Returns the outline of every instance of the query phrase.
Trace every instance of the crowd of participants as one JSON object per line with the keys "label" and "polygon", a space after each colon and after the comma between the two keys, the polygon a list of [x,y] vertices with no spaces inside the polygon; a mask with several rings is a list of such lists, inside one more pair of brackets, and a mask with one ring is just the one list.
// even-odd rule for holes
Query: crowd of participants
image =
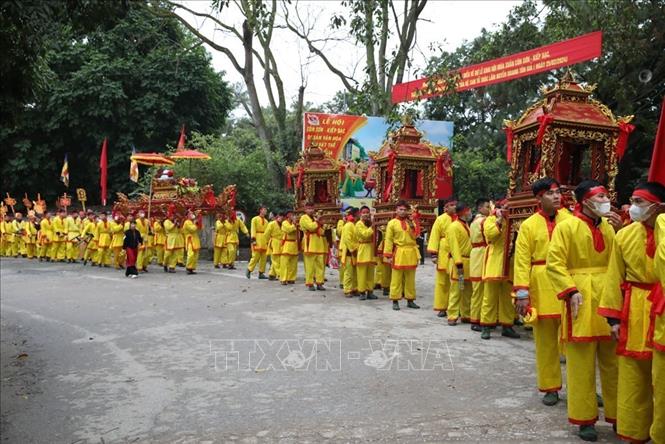
{"label": "crowd of participants", "polygon": [[[427,250],[436,266],[433,310],[451,326],[465,323],[487,341],[495,328],[501,327],[501,337],[520,338],[513,325],[522,318],[534,329],[537,384],[546,406],[557,405],[562,384],[561,356],[566,358],[568,420],[579,427],[578,437],[589,442],[599,438],[595,428],[602,399],[605,421],[611,423],[619,437],[627,441],[665,443],[665,305],[662,289],[665,273],[665,186],[649,182],[635,188],[625,218],[611,210],[609,193],[599,182],[586,180],[574,190],[576,205],[570,208],[563,200],[559,183],[544,177],[532,185],[540,210],[521,223],[509,257],[504,247],[509,232],[506,200],[497,201],[493,209],[488,199],[477,199],[474,216],[467,204],[448,200],[428,235]],[[290,285],[296,282],[298,256],[303,255],[306,288],[310,291],[325,291],[325,267],[338,268],[340,286],[345,297],[366,300],[377,300],[376,288],[391,299],[393,310],[400,310],[399,300],[405,299],[407,308],[416,309],[416,270],[422,259],[418,241],[423,236],[407,202],[399,202],[384,232],[377,230],[370,207],[349,208],[333,230],[327,230],[311,203],[300,217],[292,211],[270,213],[262,206],[248,227],[233,213],[218,213],[214,226],[214,267],[234,270],[241,233],[250,238],[252,255],[244,272],[249,279],[256,270],[259,278]],[[131,216],[59,211],[54,215],[5,216],[2,226],[2,255],[52,261],[90,263],[94,266],[123,268],[133,278],[155,261],[167,272],[174,273],[178,263],[195,275],[200,247],[201,217],[191,212],[183,219],[173,216],[148,221],[143,212]],[[597,368],[602,388],[602,398],[595,393]]]}

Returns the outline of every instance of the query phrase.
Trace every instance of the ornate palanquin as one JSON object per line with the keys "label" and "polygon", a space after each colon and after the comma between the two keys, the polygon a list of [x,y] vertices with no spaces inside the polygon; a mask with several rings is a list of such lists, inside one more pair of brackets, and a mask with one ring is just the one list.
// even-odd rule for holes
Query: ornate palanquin
{"label": "ornate palanquin", "polygon": [[441,163],[447,153],[447,148],[436,146],[427,141],[422,139],[422,134],[414,126],[410,117],[406,116],[401,127],[391,134],[381,147],[378,153],[373,157],[378,166],[377,183],[377,197],[373,205],[376,210],[375,217],[375,223],[380,227],[384,227],[394,216],[395,204],[401,200],[407,201],[418,214],[423,232],[430,229],[436,217],[434,210],[437,205],[436,193],[437,183],[437,162]]}
{"label": "ornate palanquin", "polygon": [[514,121],[505,121],[509,158],[511,166],[508,194],[509,210],[508,219],[511,231],[506,248],[507,254],[511,252],[514,239],[521,222],[537,211],[537,202],[531,191],[531,186],[537,179],[547,176],[557,179],[561,183],[566,205],[572,204],[574,200],[572,191],[583,179],[595,179],[606,185],[614,201],[616,195],[615,181],[618,170],[618,153],[625,151],[628,135],[633,128],[629,123],[634,116],[616,117],[608,107],[591,97],[596,85],[583,85],[575,81],[573,74],[568,70],[554,87],[540,89],[544,97],[527,109],[523,115]]}
{"label": "ornate palanquin", "polygon": [[325,227],[330,228],[334,227],[340,216],[341,204],[339,198],[339,186],[340,166],[337,160],[333,159],[328,152],[315,145],[312,145],[305,149],[300,158],[292,167],[287,167],[287,187],[293,188],[295,201],[294,210],[300,214],[304,211],[304,207],[307,202],[311,202]]}

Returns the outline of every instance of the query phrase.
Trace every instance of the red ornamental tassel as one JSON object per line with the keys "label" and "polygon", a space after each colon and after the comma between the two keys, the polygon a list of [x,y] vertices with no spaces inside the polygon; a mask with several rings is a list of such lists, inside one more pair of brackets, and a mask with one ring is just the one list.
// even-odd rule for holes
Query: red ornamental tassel
{"label": "red ornamental tassel", "polygon": [[619,122],[619,126],[620,132],[617,139],[616,149],[616,153],[618,160],[621,160],[626,150],[630,133],[634,131],[635,127],[634,125],[624,122]]}
{"label": "red ornamental tassel", "polygon": [[302,184],[304,176],[304,167],[301,165],[298,169],[298,175],[296,183],[296,186],[299,190],[302,186]]}
{"label": "red ornamental tassel", "polygon": [[548,126],[554,120],[552,116],[546,115],[542,115],[537,118],[537,120],[540,124],[536,140],[536,146],[540,146],[541,144]]}
{"label": "red ornamental tassel", "polygon": [[292,181],[291,175],[289,171],[287,169],[286,178],[286,186],[288,190],[291,190],[293,186]]}
{"label": "red ornamental tassel", "polygon": [[394,166],[396,158],[396,155],[394,151],[391,151],[390,155],[389,156],[387,167],[387,171],[388,175],[392,176],[394,170]]}
{"label": "red ornamental tassel", "polygon": [[504,130],[506,134],[507,144],[507,150],[506,154],[508,163],[511,163],[512,159],[512,153],[513,133],[513,129],[510,127],[505,127]]}
{"label": "red ornamental tassel", "polygon": [[444,172],[443,159],[443,155],[439,155],[436,160],[436,174],[439,179],[443,178]]}
{"label": "red ornamental tassel", "polygon": [[415,237],[419,237],[421,233],[421,227],[420,214],[418,211],[414,211],[413,217],[415,228]]}

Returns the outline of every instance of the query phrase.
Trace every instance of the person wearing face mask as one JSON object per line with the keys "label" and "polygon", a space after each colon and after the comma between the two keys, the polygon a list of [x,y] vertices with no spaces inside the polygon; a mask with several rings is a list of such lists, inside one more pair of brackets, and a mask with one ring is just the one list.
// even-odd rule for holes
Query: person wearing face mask
{"label": "person wearing face mask", "polygon": [[182,230],[185,237],[185,247],[187,251],[186,268],[187,274],[191,275],[196,273],[200,248],[201,247],[199,235],[199,231],[201,227],[201,222],[197,220],[196,214],[190,211],[187,215],[187,218],[183,224]]}
{"label": "person wearing face mask", "polygon": [[374,287],[374,278],[376,263],[376,257],[375,252],[376,244],[375,233],[370,208],[363,205],[360,209],[360,219],[355,225],[355,232],[358,245],[357,250],[356,273],[359,296],[359,300],[373,300],[378,298],[373,294]]}
{"label": "person wearing face mask", "polygon": [[508,279],[504,271],[504,248],[508,231],[508,225],[504,216],[507,203],[506,199],[497,200],[495,210],[488,216],[483,224],[483,236],[487,245],[485,253],[482,275],[483,285],[483,297],[480,320],[481,330],[481,339],[487,340],[491,339],[491,328],[498,324],[502,326],[501,336],[512,338],[519,338],[520,336],[513,328],[515,312],[511,297]]}
{"label": "person wearing face mask", "polygon": [[615,425],[617,406],[617,376],[616,342],[612,340],[610,326],[597,310],[607,277],[607,269],[614,239],[615,232],[608,219],[621,226],[620,216],[611,212],[609,194],[605,187],[595,180],[584,180],[576,187],[574,194],[577,202],[573,216],[559,223],[554,228],[546,261],[546,270],[554,291],[558,298],[563,301],[562,314],[561,339],[565,347],[567,366],[567,405],[569,422],[580,426],[578,434],[581,439],[588,441],[597,441],[596,422],[598,418],[598,404],[596,394],[596,366],[600,373],[605,421]]}
{"label": "person wearing face mask", "polygon": [[471,329],[474,331],[481,331],[480,322],[480,318],[483,294],[482,275],[482,269],[485,250],[487,245],[482,232],[483,228],[483,224],[490,211],[489,199],[485,198],[480,198],[476,200],[476,209],[477,213],[469,227],[471,245],[469,279],[471,281],[472,291],[470,307]]}
{"label": "person wearing face mask", "polygon": [[407,308],[417,309],[421,308],[415,303],[416,295],[415,276],[420,257],[420,253],[417,246],[416,239],[420,233],[420,229],[410,215],[409,204],[405,201],[399,201],[396,206],[396,217],[390,220],[386,226],[383,255],[392,265],[390,292],[390,298],[393,302],[393,310],[400,310],[399,301],[404,297],[407,301]]}
{"label": "person wearing face mask", "polygon": [[653,296],[657,292],[658,282],[653,263],[656,250],[654,227],[657,216],[665,210],[665,186],[655,182],[647,182],[636,187],[632,195],[629,213],[633,223],[621,229],[614,239],[603,291],[597,312],[606,318],[611,327],[613,339],[617,340],[618,371],[617,418],[617,434],[623,439],[632,442],[645,442],[649,439],[653,413],[652,366],[652,348],[647,344],[649,321]]}
{"label": "person wearing face mask", "polygon": [[106,213],[101,213],[99,222],[97,224],[98,241],[97,244],[98,248],[97,257],[97,263],[99,267],[108,267],[110,264],[110,249],[112,236],[111,229],[111,224],[108,220],[108,217]]}
{"label": "person wearing face mask", "polygon": [[446,238],[446,231],[449,225],[457,218],[456,209],[457,200],[451,199],[445,203],[443,214],[439,215],[433,225],[429,237],[427,248],[428,252],[436,263],[436,271],[433,310],[438,312],[437,317],[446,317],[449,302],[450,284],[448,265],[449,259],[449,251],[448,242]]}
{"label": "person wearing face mask", "polygon": [[277,212],[277,213],[274,219],[268,223],[264,234],[268,244],[268,251],[270,255],[271,263],[268,278],[270,281],[278,280],[280,275],[280,270],[281,242],[283,235],[281,228],[281,226],[284,216],[282,212]]}
{"label": "person wearing face mask", "polygon": [[466,204],[459,202],[456,206],[456,212],[457,218],[448,227],[446,233],[450,254],[449,268],[448,273],[450,277],[450,294],[448,308],[448,325],[455,326],[459,318],[466,323],[470,323],[470,305],[472,289],[469,279],[470,275],[470,257],[471,249],[470,232],[468,224],[471,219],[471,210]]}
{"label": "person wearing face mask", "polygon": [[572,216],[568,209],[562,209],[560,184],[552,178],[544,177],[533,183],[532,191],[539,203],[539,210],[524,221],[520,226],[515,245],[513,289],[516,295],[515,305],[522,316],[526,316],[529,310],[534,309],[537,317],[532,324],[535,348],[537,384],[539,391],[545,393],[542,402],[549,407],[558,403],[562,381],[559,356],[559,332],[561,312],[561,303],[558,299],[546,271],[546,259],[553,230],[557,224]]}
{"label": "person wearing face mask", "polygon": [[650,316],[650,323],[648,331],[648,345],[653,348],[652,371],[652,379],[654,396],[653,401],[654,408],[650,436],[654,443],[665,442],[665,296],[664,292],[665,286],[665,214],[660,214],[656,219],[654,234],[656,246],[656,252],[654,258],[654,271],[658,280],[660,291],[656,290],[651,298],[652,306]]}

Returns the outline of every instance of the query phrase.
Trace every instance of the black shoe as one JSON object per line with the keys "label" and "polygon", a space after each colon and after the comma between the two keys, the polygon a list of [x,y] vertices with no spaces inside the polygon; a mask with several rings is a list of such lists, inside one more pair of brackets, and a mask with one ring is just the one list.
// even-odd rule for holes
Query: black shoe
{"label": "black shoe", "polygon": [[547,392],[542,399],[543,404],[547,406],[552,406],[556,405],[559,401],[559,397],[558,392]]}
{"label": "black shoe", "polygon": [[309,285],[311,286],[308,286],[308,290],[311,291],[316,291],[316,289],[313,285]]}
{"label": "black shoe", "polygon": [[274,276],[269,276],[268,279],[270,281],[274,281],[278,279]]}
{"label": "black shoe", "polygon": [[169,271],[167,266],[164,266],[163,269],[164,272],[168,272]]}
{"label": "black shoe", "polygon": [[374,300],[378,299],[376,295],[375,295],[373,291],[368,291],[367,294],[367,299],[370,300]]}
{"label": "black shoe", "polygon": [[269,278],[265,276],[265,274],[260,272],[258,278],[259,279],[267,279]]}
{"label": "black shoe", "polygon": [[176,272],[175,268],[169,268],[168,271],[168,273],[176,273]]}
{"label": "black shoe", "polygon": [[361,292],[359,296],[359,300],[365,300],[367,299],[367,295],[366,292]]}
{"label": "black shoe", "polygon": [[447,312],[446,310],[442,310],[438,312],[437,317],[443,318],[447,317]]}
{"label": "black shoe", "polygon": [[344,287],[343,283],[340,283],[339,286],[340,289],[343,289]]}
{"label": "black shoe", "polygon": [[248,269],[247,269],[245,274],[247,279],[250,279],[251,277],[251,271]]}
{"label": "black shoe", "polygon": [[579,429],[578,435],[582,440],[587,441],[595,442],[598,438],[598,434],[596,430],[594,425],[581,425]]}
{"label": "black shoe", "polygon": [[219,266],[221,265],[217,264],[213,266],[215,267],[214,268],[218,269],[221,267]]}
{"label": "black shoe", "polygon": [[197,274],[194,270],[190,269],[188,269],[186,270],[188,275],[193,275]]}
{"label": "black shoe", "polygon": [[501,335],[505,337],[513,338],[515,339],[520,338],[520,334],[514,331],[515,330],[511,327],[504,327],[503,326]]}
{"label": "black shoe", "polygon": [[389,296],[390,292],[389,288],[384,288],[382,292],[383,295],[385,296]]}
{"label": "black shoe", "polygon": [[228,269],[233,270],[237,269],[236,268],[234,265],[230,265],[229,264]]}
{"label": "black shoe", "polygon": [[482,327],[478,324],[472,324],[471,326],[471,330],[478,332],[482,331]]}
{"label": "black shoe", "polygon": [[407,303],[407,307],[409,308],[416,309],[420,309],[420,305],[419,307],[413,300],[408,300]]}
{"label": "black shoe", "polygon": [[393,305],[392,309],[397,311],[401,310],[400,309],[398,301],[393,301]]}
{"label": "black shoe", "polygon": [[326,288],[321,284],[317,284],[316,289],[320,291],[326,291]]}
{"label": "black shoe", "polygon": [[[84,260],[83,263],[84,266],[86,266],[88,261],[86,260]],[[41,262],[41,259],[40,260]]]}
{"label": "black shoe", "polygon": [[481,330],[481,339],[488,340],[491,338],[491,328],[489,327],[482,327]]}

